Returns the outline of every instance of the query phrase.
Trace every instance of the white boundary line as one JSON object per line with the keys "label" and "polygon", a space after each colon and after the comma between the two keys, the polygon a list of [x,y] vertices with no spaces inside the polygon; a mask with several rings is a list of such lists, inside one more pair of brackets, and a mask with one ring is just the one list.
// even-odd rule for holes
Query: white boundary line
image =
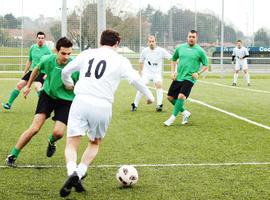
{"label": "white boundary line", "polygon": [[20,78],[0,78],[0,80],[7,81],[16,80],[20,80]]}
{"label": "white boundary line", "polygon": [[201,101],[190,98],[188,98],[189,101],[205,106],[209,108],[223,113],[233,117],[249,123],[263,128],[269,130],[270,130],[270,127],[266,125],[264,125],[260,123],[250,120],[246,118],[230,112],[224,110],[208,104]]}
{"label": "white boundary line", "polygon": [[[195,103],[205,106],[209,108],[223,113],[233,117],[249,123],[263,128],[269,130],[270,130],[270,127],[266,125],[250,120],[246,118],[233,113],[227,111],[216,107],[208,104],[204,102],[194,99],[190,98],[188,98],[189,101]],[[153,89],[154,89],[156,88],[150,87],[148,88]],[[168,92],[164,90],[164,93],[166,93]]]}
{"label": "white boundary line", "polygon": [[224,87],[232,89],[244,90],[254,92],[263,93],[270,94],[270,91],[258,90],[254,89],[246,88],[231,86],[226,85],[218,83],[205,81],[199,80],[197,81],[199,82],[212,85]]}
{"label": "white boundary line", "polygon": [[[270,162],[251,162],[235,163],[231,162],[233,163],[193,163],[173,164],[128,164],[137,167],[213,167],[240,166],[244,166],[263,165],[270,165]],[[18,165],[18,166],[14,168],[34,168],[38,169],[49,168],[66,168],[66,166],[64,165]],[[121,166],[122,165],[109,165],[103,164],[105,165],[90,165],[90,168],[117,168]],[[11,168],[5,165],[0,165],[0,168]]]}

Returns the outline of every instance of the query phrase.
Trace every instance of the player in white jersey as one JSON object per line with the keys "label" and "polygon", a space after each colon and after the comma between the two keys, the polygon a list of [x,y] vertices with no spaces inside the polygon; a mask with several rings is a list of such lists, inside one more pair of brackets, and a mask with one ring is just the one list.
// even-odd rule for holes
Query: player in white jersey
{"label": "player in white jersey", "polygon": [[[62,70],[62,79],[67,89],[73,89],[74,85],[70,75],[75,71],[80,71],[80,76],[78,81],[75,86],[74,91],[76,95],[71,106],[68,120],[67,131],[67,139],[65,153],[66,163],[68,178],[59,192],[62,197],[68,196],[71,191],[72,187],[76,187],[83,177],[85,177],[88,167],[97,154],[101,141],[104,137],[112,116],[112,105],[114,98],[114,94],[122,78],[126,79],[148,98],[147,103],[152,103],[154,98],[151,92],[147,87],[140,79],[140,77],[132,67],[128,59],[120,55],[115,51],[120,42],[120,37],[118,32],[111,30],[106,30],[102,33],[100,42],[101,48],[86,50],[80,54]],[[79,165],[77,167],[77,151],[81,138],[84,134],[87,134],[89,141],[88,145],[83,154]]]}
{"label": "player in white jersey", "polygon": [[233,83],[232,86],[236,86],[237,84],[238,75],[239,71],[243,70],[245,79],[246,79],[248,86],[250,86],[250,77],[248,72],[248,68],[247,57],[249,57],[249,54],[248,49],[242,46],[242,41],[240,40],[238,40],[236,44],[236,46],[233,50],[232,57],[232,64],[234,61],[234,59],[236,59],[235,66],[235,70],[233,79]]}
{"label": "player in white jersey", "polygon": [[[166,50],[163,48],[157,46],[156,44],[156,40],[154,36],[149,36],[148,39],[148,47],[144,49],[143,50],[140,56],[140,60],[139,73],[141,76],[145,84],[148,84],[150,80],[154,83],[156,88],[157,104],[156,110],[159,112],[162,111],[163,103],[162,104],[163,99],[162,78],[163,64],[163,60],[164,58],[169,59],[171,59],[172,55]],[[140,101],[142,97],[142,93],[138,91],[137,90],[136,96],[134,101],[131,105],[131,111],[136,111]]]}

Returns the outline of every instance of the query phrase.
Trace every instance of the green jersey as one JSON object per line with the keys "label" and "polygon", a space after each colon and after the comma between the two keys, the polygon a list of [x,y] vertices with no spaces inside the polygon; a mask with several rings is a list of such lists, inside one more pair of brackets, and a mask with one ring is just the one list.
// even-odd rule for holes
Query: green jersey
{"label": "green jersey", "polygon": [[[66,64],[62,65],[58,64],[57,61],[57,55],[55,54],[51,54],[53,55],[49,55],[43,56],[39,64],[37,65],[38,67],[39,72],[44,71],[47,76],[43,85],[43,89],[46,93],[48,95],[52,98],[55,99],[60,99],[64,100],[71,101],[74,99],[75,95],[73,91],[65,89],[65,87],[62,81],[61,76],[62,70],[72,59],[73,58],[69,58],[68,62]],[[75,84],[79,78],[79,72],[75,72],[72,74],[72,78]]]}
{"label": "green jersey", "polygon": [[182,81],[186,80],[190,81],[195,84],[196,80],[197,79],[192,78],[192,73],[196,73],[200,70],[201,66],[201,64],[204,66],[208,66],[208,60],[205,52],[200,46],[196,44],[194,46],[190,46],[188,43],[184,43],[186,44],[179,45],[176,49],[172,58],[173,62],[178,60],[177,73],[176,81]]}
{"label": "green jersey", "polygon": [[48,46],[44,44],[44,45],[40,47],[36,44],[35,44],[31,46],[29,53],[29,61],[31,61],[30,71],[32,71],[35,66],[39,63],[42,56],[46,55],[50,55],[52,53]]}

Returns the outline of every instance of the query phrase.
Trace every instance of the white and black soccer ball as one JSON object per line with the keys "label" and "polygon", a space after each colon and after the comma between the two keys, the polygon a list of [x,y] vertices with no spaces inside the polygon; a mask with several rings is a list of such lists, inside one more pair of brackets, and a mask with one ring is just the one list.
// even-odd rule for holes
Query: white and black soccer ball
{"label": "white and black soccer ball", "polygon": [[133,185],[137,183],[139,176],[138,178],[138,173],[135,167],[131,165],[122,165],[118,170],[116,174],[116,177],[119,182],[122,186],[129,186]]}

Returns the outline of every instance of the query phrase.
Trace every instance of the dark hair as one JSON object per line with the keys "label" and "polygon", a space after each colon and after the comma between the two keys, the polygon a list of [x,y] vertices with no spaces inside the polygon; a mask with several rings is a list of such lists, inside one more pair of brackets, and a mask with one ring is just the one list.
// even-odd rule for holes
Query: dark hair
{"label": "dark hair", "polygon": [[196,33],[198,36],[198,32],[195,30],[190,30],[190,33],[193,33],[191,34]]}
{"label": "dark hair", "polygon": [[103,31],[101,35],[100,42],[101,45],[104,45],[113,46],[118,43],[119,44],[121,39],[119,33],[116,31],[110,29],[106,29],[108,30]]}
{"label": "dark hair", "polygon": [[38,35],[44,35],[45,38],[46,36],[44,32],[37,32],[36,37],[38,37]]}
{"label": "dark hair", "polygon": [[57,51],[59,51],[61,48],[62,47],[68,48],[73,46],[72,42],[67,38],[66,37],[62,37],[57,41],[56,46]]}
{"label": "dark hair", "polygon": [[236,41],[242,43],[242,40],[238,40]]}

